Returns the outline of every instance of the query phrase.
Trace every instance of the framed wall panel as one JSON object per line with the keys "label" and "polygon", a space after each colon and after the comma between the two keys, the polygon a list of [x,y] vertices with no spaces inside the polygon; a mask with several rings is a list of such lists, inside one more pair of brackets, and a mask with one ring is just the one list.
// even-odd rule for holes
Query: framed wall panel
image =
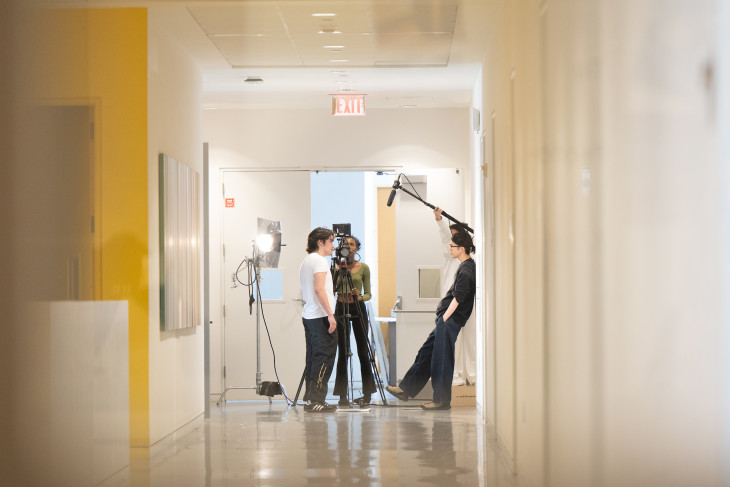
{"label": "framed wall panel", "polygon": [[159,187],[160,209],[159,219],[160,233],[160,326],[162,331],[168,331],[197,326],[201,323],[200,310],[200,203],[199,174],[191,168],[160,152],[159,159]]}

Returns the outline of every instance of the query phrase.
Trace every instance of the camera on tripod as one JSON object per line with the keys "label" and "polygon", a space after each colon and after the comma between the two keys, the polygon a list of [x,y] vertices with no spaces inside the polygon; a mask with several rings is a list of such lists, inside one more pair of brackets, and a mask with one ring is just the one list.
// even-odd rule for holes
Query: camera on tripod
{"label": "camera on tripod", "polygon": [[333,224],[333,230],[338,241],[337,245],[335,248],[335,254],[338,263],[346,263],[351,255],[351,250],[346,239],[351,237],[351,224],[347,223],[345,224]]}

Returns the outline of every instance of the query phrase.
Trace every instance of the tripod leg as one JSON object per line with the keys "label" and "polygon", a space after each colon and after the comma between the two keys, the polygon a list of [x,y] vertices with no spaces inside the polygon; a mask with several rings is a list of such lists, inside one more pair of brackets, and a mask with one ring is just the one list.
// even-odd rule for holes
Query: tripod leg
{"label": "tripod leg", "polygon": [[296,395],[295,397],[292,406],[296,406],[298,398],[305,380],[306,368],[303,372],[302,377],[299,384]]}
{"label": "tripod leg", "polygon": [[380,394],[381,399],[384,405],[387,405],[387,400],[384,391],[381,378],[375,362],[375,356],[372,343],[369,338],[370,332],[369,321],[364,303],[358,303],[358,322],[365,342],[368,362],[376,388]]}
{"label": "tripod leg", "polygon": [[341,397],[338,405],[342,407],[350,405],[351,363],[351,353],[349,336],[350,332],[350,322],[351,318],[348,307],[346,302],[338,301],[335,308],[335,318],[337,322],[338,336],[338,352],[335,381],[334,395]]}
{"label": "tripod leg", "polygon": [[[372,374],[376,389],[380,391],[381,398],[385,406],[387,403],[380,375],[375,364],[374,356],[368,336],[367,312],[364,303],[356,299],[351,303],[350,299],[351,295],[346,293],[347,299],[342,300],[342,306],[345,311],[344,313],[346,322],[359,330],[356,334],[357,341],[359,332],[365,344],[364,351],[367,356],[367,363]],[[353,284],[352,277],[348,269],[345,267],[341,274],[341,280],[346,284],[342,289],[349,290],[355,289]],[[348,352],[348,368],[350,372],[350,378],[349,383],[352,388],[354,398],[354,387],[353,383],[351,358],[352,354],[348,342],[347,346]],[[350,304],[353,304],[357,314],[352,315],[349,308]],[[349,343],[349,329],[347,332],[347,339]],[[363,376],[363,395],[365,389]],[[360,356],[360,347],[358,346],[358,355]],[[365,375],[361,369],[361,376]],[[340,285],[338,281],[338,289],[340,289]],[[363,405],[364,399],[359,405]],[[354,323],[357,319],[358,324]]]}

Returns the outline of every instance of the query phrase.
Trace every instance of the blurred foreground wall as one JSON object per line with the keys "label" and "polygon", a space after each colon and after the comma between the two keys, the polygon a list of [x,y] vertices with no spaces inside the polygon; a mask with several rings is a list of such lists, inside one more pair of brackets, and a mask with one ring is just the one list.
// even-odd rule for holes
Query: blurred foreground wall
{"label": "blurred foreground wall", "polygon": [[494,377],[485,412],[518,475],[527,485],[560,487],[728,485],[726,431],[727,308],[727,223],[728,163],[727,103],[722,105],[730,86],[719,82],[719,73],[726,71],[729,47],[720,28],[728,13],[721,0],[683,1],[494,1],[482,5],[489,40],[485,43],[483,93],[485,160],[494,188],[495,307],[486,335],[487,374]]}

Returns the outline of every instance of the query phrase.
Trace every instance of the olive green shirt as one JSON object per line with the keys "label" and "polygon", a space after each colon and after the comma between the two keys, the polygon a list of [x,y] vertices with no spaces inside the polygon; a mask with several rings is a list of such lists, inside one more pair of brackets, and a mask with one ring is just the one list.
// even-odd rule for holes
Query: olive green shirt
{"label": "olive green shirt", "polygon": [[[355,272],[351,272],[352,282],[354,288],[358,290],[362,296],[363,301],[369,301],[371,298],[370,281],[370,270],[366,263],[361,263],[360,268]],[[349,293],[351,289],[348,282],[343,283],[341,274],[338,276],[336,290],[340,294]]]}

